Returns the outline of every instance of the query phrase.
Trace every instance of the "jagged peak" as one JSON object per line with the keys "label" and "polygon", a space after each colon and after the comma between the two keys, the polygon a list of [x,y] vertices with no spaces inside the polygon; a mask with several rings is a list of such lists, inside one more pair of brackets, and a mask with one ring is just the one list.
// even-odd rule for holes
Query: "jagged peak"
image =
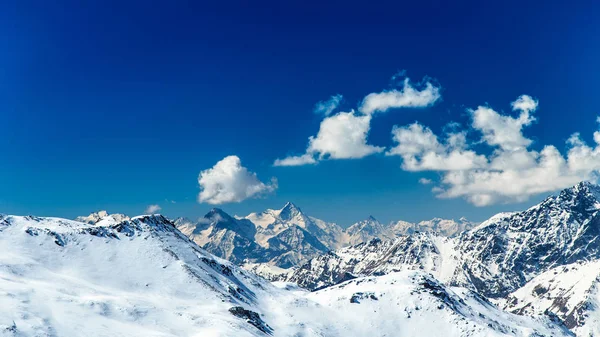
{"label": "jagged peak", "polygon": [[303,214],[300,208],[293,203],[291,202],[287,202],[284,206],[279,212],[279,217],[284,220],[288,220],[291,219],[299,214]]}
{"label": "jagged peak", "polygon": [[223,220],[228,221],[234,219],[230,215],[221,209],[219,208],[213,208],[203,217],[206,218],[216,220],[218,221]]}
{"label": "jagged peak", "polygon": [[541,203],[533,207],[534,208],[542,206],[549,203],[558,202],[563,203],[571,207],[575,205],[585,208],[597,209],[600,208],[600,186],[589,181],[582,181],[573,186],[565,189],[564,189],[556,196],[551,196],[547,198]]}
{"label": "jagged peak", "polygon": [[105,210],[98,210],[100,211],[90,213],[88,216],[79,216],[75,218],[75,221],[81,222],[89,224],[96,224],[105,219],[110,218],[108,222],[119,222],[130,219],[127,215],[119,213],[110,214]]}

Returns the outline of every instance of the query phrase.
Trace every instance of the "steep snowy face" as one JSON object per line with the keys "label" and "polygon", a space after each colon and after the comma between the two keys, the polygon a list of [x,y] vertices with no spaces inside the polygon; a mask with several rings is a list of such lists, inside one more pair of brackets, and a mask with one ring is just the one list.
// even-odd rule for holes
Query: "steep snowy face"
{"label": "steep snowy face", "polygon": [[563,190],[558,196],[550,197],[539,204],[523,212],[496,216],[460,236],[457,248],[462,257],[462,268],[466,279],[470,280],[477,290],[491,298],[503,297],[516,290],[536,276],[553,267],[581,261],[594,260],[600,258],[600,217],[598,211],[600,207],[600,187],[586,182],[582,182],[571,188]]}
{"label": "steep snowy face", "polygon": [[204,217],[204,221],[208,222],[218,230],[222,229],[229,230],[235,232],[244,237],[253,240],[256,233],[256,229],[254,224],[250,221],[245,219],[237,219],[224,212],[222,209],[214,208],[208,213]]}
{"label": "steep snowy face", "polygon": [[319,256],[310,260],[305,264],[295,269],[292,273],[280,275],[277,279],[283,281],[294,282],[304,288],[311,290],[324,288],[359,276],[374,275],[381,275],[404,270],[425,270],[441,278],[450,279],[453,275],[454,269],[448,268],[449,272],[442,267],[449,265],[453,265],[455,257],[451,255],[451,248],[452,242],[429,233],[417,233],[413,235],[397,237],[393,240],[386,240],[374,239],[368,242],[345,248]]}
{"label": "steep snowy face", "polygon": [[275,236],[292,227],[299,227],[309,233],[327,247],[327,250],[339,248],[343,245],[343,229],[334,223],[329,223],[313,217],[307,216],[299,207],[288,201],[281,210],[267,210],[261,213],[252,213],[245,217],[257,225],[258,232],[256,236],[256,241],[263,246],[267,246],[268,240]]}
{"label": "steep snowy face", "polygon": [[202,250],[176,229],[170,221],[161,216],[141,216],[110,225],[93,225],[56,218],[5,216],[0,221],[0,326],[18,336],[93,336],[108,335],[112,336],[189,335],[216,336],[228,335],[253,336],[264,335],[259,329],[231,313],[232,308],[239,307],[256,310],[257,295],[271,286],[254,276],[238,269],[226,261],[218,259]]}
{"label": "steep snowy face", "polygon": [[270,260],[270,263],[281,268],[289,268],[301,264],[308,258],[319,255],[328,251],[328,248],[315,237],[307,231],[297,226],[293,226],[281,232],[268,240],[268,244],[271,251],[273,251],[274,258]]}
{"label": "steep snowy face", "polygon": [[278,212],[278,216],[280,220],[285,221],[292,221],[297,218],[298,225],[299,224],[305,225],[305,222],[303,218],[303,214],[299,208],[294,204],[290,202],[287,202],[282,209]]}
{"label": "steep snowy face", "polygon": [[341,247],[344,235],[342,229],[338,226],[304,214],[301,209],[289,201],[281,210],[267,210],[261,213],[252,213],[244,218],[256,224],[256,230],[255,241],[260,245],[272,251],[273,257],[268,263],[281,267],[287,268],[298,265],[315,256],[336,248]]}
{"label": "steep snowy face", "polygon": [[546,313],[554,315],[562,320],[568,328],[575,332],[579,336],[600,336],[600,330],[599,288],[600,282],[600,260],[590,262],[580,262],[553,268],[539,275],[505,298],[497,301],[500,307],[511,312],[523,315],[538,315]]}
{"label": "steep snowy face", "polygon": [[391,239],[395,236],[392,232],[372,216],[369,216],[368,218],[359,222],[354,224],[346,229],[347,236],[348,236],[346,244],[350,245],[354,245],[372,240],[373,239],[378,238],[384,240]]}

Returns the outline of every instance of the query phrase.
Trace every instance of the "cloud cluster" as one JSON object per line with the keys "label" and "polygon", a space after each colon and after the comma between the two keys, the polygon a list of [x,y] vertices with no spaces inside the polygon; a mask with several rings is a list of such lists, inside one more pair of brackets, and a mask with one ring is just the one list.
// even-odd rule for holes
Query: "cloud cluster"
{"label": "cloud cluster", "polygon": [[146,214],[154,214],[158,212],[162,209],[159,205],[155,204],[148,206],[145,211]]}
{"label": "cloud cluster", "polygon": [[368,144],[367,139],[371,125],[372,115],[376,112],[384,112],[393,108],[422,108],[430,106],[440,99],[440,88],[429,82],[422,84],[423,88],[419,90],[412,85],[407,77],[399,91],[395,89],[367,95],[363,100],[358,111],[341,112],[328,116],[338,105],[342,95],[334,96],[329,100],[317,104],[318,110],[326,116],[321,122],[317,135],[309,137],[309,142],[306,152],[301,155],[295,155],[275,160],[274,166],[295,166],[313,164],[325,159],[353,159],[362,158],[375,153],[383,152],[384,148]]}
{"label": "cloud cluster", "polygon": [[[433,189],[439,198],[464,198],[476,206],[485,206],[501,202],[523,202],[533,195],[550,192],[573,185],[582,180],[594,180],[600,167],[600,131],[595,131],[594,136],[595,146],[589,146],[576,134],[572,135],[567,142],[567,152],[564,156],[554,145],[546,145],[539,152],[530,148],[532,141],[523,134],[523,128],[530,125],[535,119],[532,114],[538,108],[538,102],[529,96],[523,95],[511,104],[514,111],[518,112],[518,116],[504,115],[488,107],[481,106],[474,110],[469,110],[472,121],[471,130],[479,134],[480,139],[469,143],[466,137],[468,130],[458,132],[454,131],[445,133],[442,142],[429,128],[417,123],[402,127],[395,127],[392,133],[396,146],[388,151],[387,155],[400,155],[403,160],[403,169],[410,171],[437,171],[442,173],[440,184]],[[475,144],[485,144],[488,148],[485,154],[475,152],[471,146]]]}
{"label": "cloud cluster", "polygon": [[242,166],[241,161],[238,156],[228,156],[218,162],[211,168],[200,172],[198,180],[201,190],[198,196],[198,201],[202,203],[206,203],[214,205],[235,202],[240,202],[249,198],[255,198],[273,192],[277,189],[277,180],[273,177],[270,183],[263,183],[257,177],[256,173],[251,172],[246,168]]}

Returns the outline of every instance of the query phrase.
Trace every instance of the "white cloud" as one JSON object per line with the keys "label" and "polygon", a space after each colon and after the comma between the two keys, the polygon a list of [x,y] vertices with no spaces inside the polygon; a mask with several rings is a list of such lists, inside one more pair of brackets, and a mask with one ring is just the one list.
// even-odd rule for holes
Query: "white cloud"
{"label": "white cloud", "polygon": [[322,114],[326,116],[330,115],[339,105],[344,97],[340,94],[339,94],[331,96],[328,100],[316,102],[314,109],[314,112],[318,114]]}
{"label": "white cloud", "polygon": [[426,178],[420,178],[419,181],[420,184],[427,185],[431,184],[434,182],[430,179]]}
{"label": "white cloud", "polygon": [[320,125],[317,135],[309,138],[309,144],[305,154],[298,156],[292,156],[282,159],[278,159],[274,162],[274,166],[295,166],[315,163],[319,160],[326,159],[353,159],[362,158],[371,154],[383,152],[384,148],[371,145],[367,143],[367,138],[370,128],[370,124],[371,116],[356,115],[353,110],[349,112],[341,112],[329,117],[324,118]]}
{"label": "white cloud", "polygon": [[538,101],[533,99],[531,96],[526,95],[522,95],[517,98],[517,100],[511,103],[513,110],[520,110],[526,112],[531,112],[537,110],[538,105]]}
{"label": "white cloud", "polygon": [[367,136],[370,129],[371,116],[356,116],[352,110],[351,112],[342,112],[324,119],[321,123],[318,134],[314,137],[310,137],[307,153],[316,153],[321,158],[343,159],[360,158],[376,153],[382,152],[384,148],[374,146],[367,144]]}
{"label": "white cloud", "polygon": [[528,147],[533,143],[523,133],[523,127],[530,125],[534,119],[530,114],[537,109],[538,103],[529,96],[522,95],[512,105],[513,109],[521,112],[517,118],[500,114],[488,107],[481,107],[471,112],[473,130],[481,134],[483,143],[489,147],[487,154],[481,154],[469,149],[469,143],[466,137],[466,131],[446,133],[444,142],[440,142],[435,134],[428,128],[417,123],[407,126],[394,128],[393,138],[398,144],[388,151],[388,155],[400,155],[403,159],[403,169],[410,171],[418,171],[429,170],[443,172],[441,184],[433,189],[439,198],[464,198],[476,206],[485,206],[497,203],[524,201],[534,195],[551,192],[573,185],[582,180],[596,180],[600,167],[600,130],[594,133],[595,146],[588,146],[577,134],[573,134],[567,142],[568,150],[564,156],[555,146],[546,145],[539,152]]}
{"label": "white cloud", "polygon": [[307,153],[299,156],[289,156],[283,159],[276,159],[273,165],[276,166],[298,166],[317,163],[317,160],[315,159],[313,154],[311,154]]}
{"label": "white cloud", "polygon": [[424,88],[420,91],[411,85],[407,77],[403,83],[403,88],[400,90],[395,89],[369,94],[364,98],[360,107],[359,111],[365,114],[369,115],[375,112],[385,112],[390,109],[395,108],[422,108],[431,106],[441,97],[440,88],[434,85],[430,82],[426,83]]}
{"label": "white cloud", "polygon": [[162,209],[159,205],[155,204],[148,206],[145,211],[146,214],[154,214],[158,212]]}
{"label": "white cloud", "polygon": [[239,157],[231,155],[218,162],[211,168],[200,172],[198,180],[201,190],[198,196],[198,201],[210,204],[219,204],[235,202],[240,202],[246,199],[259,197],[265,194],[273,192],[277,189],[277,181],[273,177],[270,183],[266,184],[260,181],[257,177],[256,173],[251,172],[246,168],[242,166]]}
{"label": "white cloud", "polygon": [[536,119],[529,114],[537,109],[537,101],[534,101],[530,96],[522,95],[516,101],[512,103],[513,110],[517,110],[521,111],[520,115],[516,118],[502,115],[490,108],[481,106],[471,112],[473,121],[472,125],[474,129],[479,130],[483,135],[483,139],[489,146],[499,146],[504,150],[514,150],[527,147],[533,142],[529,139],[525,138],[522,133],[523,127],[531,124]]}
{"label": "white cloud", "polygon": [[478,155],[473,151],[466,149],[466,141],[464,133],[449,133],[445,143],[440,143],[437,136],[428,128],[418,123],[416,123],[403,127],[394,127],[392,131],[393,139],[398,145],[388,150],[387,155],[400,155],[403,159],[402,169],[409,171],[417,171],[432,170],[436,171],[459,170],[466,170],[485,166],[487,162],[486,156]]}

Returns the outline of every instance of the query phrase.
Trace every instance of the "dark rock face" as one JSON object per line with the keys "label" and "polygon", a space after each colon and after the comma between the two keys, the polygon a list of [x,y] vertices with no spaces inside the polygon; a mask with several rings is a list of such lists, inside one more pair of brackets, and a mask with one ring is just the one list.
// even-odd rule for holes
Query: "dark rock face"
{"label": "dark rock face", "polygon": [[237,306],[229,309],[230,313],[235,316],[246,320],[246,322],[252,325],[265,334],[272,335],[273,329],[267,324],[263,321],[258,313],[242,308],[244,307]]}
{"label": "dark rock face", "polygon": [[350,299],[350,303],[352,303],[359,304],[361,300],[378,300],[378,298],[375,293],[371,292],[357,292],[352,295]]}
{"label": "dark rock face", "polygon": [[587,183],[581,183],[572,188],[564,190],[557,197],[549,197],[541,203],[525,211],[489,220],[474,230],[464,233],[459,239],[457,249],[463,257],[462,267],[468,275],[476,289],[487,297],[495,298],[504,297],[522,286],[531,279],[552,267],[563,265],[585,260],[592,260],[600,258],[600,220],[599,205],[600,187]]}

